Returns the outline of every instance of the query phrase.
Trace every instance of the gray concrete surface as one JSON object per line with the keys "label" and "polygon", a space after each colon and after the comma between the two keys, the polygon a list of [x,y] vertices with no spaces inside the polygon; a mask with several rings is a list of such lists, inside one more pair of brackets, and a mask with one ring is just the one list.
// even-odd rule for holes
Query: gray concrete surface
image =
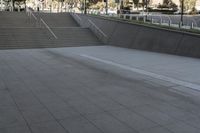
{"label": "gray concrete surface", "polygon": [[[149,72],[164,76],[183,81],[198,85],[200,85],[200,75],[196,72],[200,71],[200,64],[199,59],[189,58],[188,57],[176,56],[167,54],[163,54],[151,52],[136,50],[126,48],[122,48],[110,46],[90,46],[92,47],[71,48],[63,49],[59,49],[58,52],[62,52],[62,54],[67,55],[70,53],[76,54],[86,58],[98,61],[103,64],[106,63],[113,66],[117,67],[121,67],[121,68],[126,70],[130,70],[128,67],[137,69],[134,71],[141,72],[136,70],[144,70],[143,74],[146,74],[155,78],[160,78],[150,74],[144,72]],[[56,51],[58,50],[53,50]],[[127,67],[122,67],[125,66]]]}
{"label": "gray concrete surface", "polygon": [[[41,48],[44,44],[45,49],[0,50],[0,133],[185,133],[199,133],[200,127],[200,83],[200,75],[198,74],[200,66],[199,59],[190,58],[164,54],[155,53],[109,46],[96,46],[101,44],[88,28],[79,27],[69,15],[58,22],[58,18],[63,17],[64,14],[54,15],[56,14],[43,14],[44,19],[59,39],[53,39],[48,31],[43,28],[37,28],[29,21],[24,21],[27,17],[22,14],[18,15],[15,23],[10,22],[6,25],[6,17],[9,21],[9,16],[0,13],[0,17],[4,15],[5,21],[0,22],[2,25],[0,33],[0,44],[1,48],[5,48],[9,46],[12,48]],[[110,24],[107,26],[101,25],[110,36],[110,42],[123,46],[121,39],[117,38],[122,34],[118,32],[112,33],[116,30],[121,30],[124,35],[130,33],[138,36],[138,31],[125,30],[121,27],[115,27],[118,26],[105,20],[95,21],[100,24],[105,23]],[[131,36],[127,36],[124,42],[127,46],[132,41]],[[64,46],[69,48],[50,48],[54,45],[55,47]],[[96,45],[88,47],[68,47],[71,46],[87,46],[89,45]],[[182,43],[187,45],[188,37]],[[13,12],[11,17],[15,18]],[[64,23],[69,19],[68,23]],[[20,24],[21,19],[23,23]]]}
{"label": "gray concrete surface", "polygon": [[[199,85],[199,76],[197,72],[200,67],[199,60],[190,58],[133,50],[107,46],[95,47],[58,48],[48,49],[10,50],[0,50],[0,133],[96,133],[189,133],[199,133],[200,128],[199,124],[200,120],[200,98],[199,100],[200,92],[180,85],[162,80],[136,72],[125,69],[117,65],[109,64],[110,61],[133,68],[143,69],[150,72],[158,71],[161,76],[167,74],[189,82],[193,82]],[[101,58],[104,62],[96,60],[92,58]],[[86,55],[91,58],[82,55]]]}

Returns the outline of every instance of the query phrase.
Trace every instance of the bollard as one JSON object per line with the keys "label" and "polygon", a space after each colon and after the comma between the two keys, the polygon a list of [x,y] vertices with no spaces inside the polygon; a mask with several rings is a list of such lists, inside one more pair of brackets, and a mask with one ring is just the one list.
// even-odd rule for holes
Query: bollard
{"label": "bollard", "polygon": [[139,19],[137,15],[136,18],[137,22]]}
{"label": "bollard", "polygon": [[191,29],[194,29],[194,25],[192,21],[191,25]]}

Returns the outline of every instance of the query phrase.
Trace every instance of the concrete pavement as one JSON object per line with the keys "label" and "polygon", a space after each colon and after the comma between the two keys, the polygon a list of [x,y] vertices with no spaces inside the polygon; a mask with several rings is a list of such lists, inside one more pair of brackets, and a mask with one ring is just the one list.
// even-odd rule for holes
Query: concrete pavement
{"label": "concrete pavement", "polygon": [[[146,71],[154,71],[160,69],[159,74],[165,74],[171,70],[170,65],[176,63],[178,69],[180,66],[189,72],[192,63],[194,68],[199,69],[199,60],[190,58],[174,56],[164,54],[152,53],[113,47],[105,46],[97,47],[87,47],[44,49],[14,50],[0,50],[0,132],[3,133],[81,133],[173,133],[199,133],[200,111],[200,106],[199,91],[194,90],[169,82],[161,80],[136,72],[124,69],[117,66],[82,56],[80,55],[86,55],[97,58],[114,62],[118,64],[125,65],[129,62],[131,68],[139,66]],[[162,64],[157,67],[149,64],[155,63]],[[180,79],[184,78],[183,74],[180,72]],[[161,59],[160,63],[156,60]],[[162,69],[166,71],[161,73]],[[197,80],[193,82],[197,84]],[[174,73],[175,77],[178,74]],[[198,77],[198,72],[195,76]]]}
{"label": "concrete pavement", "polygon": [[[179,80],[192,83],[198,85],[200,85],[200,75],[196,72],[200,71],[200,64],[199,59],[172,55],[151,52],[131,49],[126,48],[122,48],[110,46],[91,46],[89,47],[69,48],[59,49],[55,50],[65,55],[66,54],[71,53],[75,54],[94,60],[104,63],[113,65],[116,67],[126,66],[130,68],[135,68],[137,73],[139,69],[148,72],[172,78],[175,80]],[[140,72],[143,74],[147,74],[148,76],[152,76],[155,78],[159,78],[144,72]],[[127,69],[129,68],[125,68],[123,69]]]}
{"label": "concrete pavement", "polygon": [[[31,26],[28,18],[21,14],[22,19],[16,19],[17,23],[2,21],[1,25],[0,43],[3,48],[30,48],[39,48],[35,49],[0,50],[0,133],[199,133],[200,127],[200,100],[199,83],[200,77],[199,73],[200,64],[199,59],[142,51],[111,46],[97,46],[102,44],[97,38],[88,28],[74,27],[77,26],[68,14],[68,18],[62,18],[65,14],[60,14],[60,23],[57,19],[56,14],[48,14],[51,16],[43,16],[45,21],[49,24],[52,31],[57,35],[58,39],[50,38],[49,32],[42,28],[35,28]],[[49,48],[53,46],[64,46],[67,48]],[[16,18],[13,15],[10,19]],[[63,22],[68,20],[68,23]],[[69,46],[75,46],[70,48]]]}

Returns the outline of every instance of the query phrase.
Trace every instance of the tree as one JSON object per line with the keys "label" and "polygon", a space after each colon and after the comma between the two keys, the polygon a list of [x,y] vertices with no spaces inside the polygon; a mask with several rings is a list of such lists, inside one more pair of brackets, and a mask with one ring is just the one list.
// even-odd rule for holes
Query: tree
{"label": "tree", "polygon": [[15,9],[16,7],[15,8],[15,3],[19,6],[22,1],[26,6],[26,0],[8,0],[6,1],[11,2],[12,8]]}
{"label": "tree", "polygon": [[[195,9],[196,3],[197,0],[184,0],[184,8],[183,6],[184,10],[188,11],[189,9],[191,11]],[[181,2],[183,0],[180,0],[180,4]],[[179,5],[182,6],[182,4]]]}
{"label": "tree", "polygon": [[163,5],[169,6],[168,5],[173,1],[169,0],[163,0]]}
{"label": "tree", "polygon": [[166,8],[176,10],[178,10],[178,6],[171,0],[164,0],[162,6],[161,4],[157,6],[159,7],[157,8]]}
{"label": "tree", "polygon": [[142,0],[142,5],[144,10],[145,5],[146,7],[146,11],[147,11],[150,0]]}
{"label": "tree", "polygon": [[133,0],[134,5],[137,7],[137,11],[138,10],[139,2],[139,0]]}

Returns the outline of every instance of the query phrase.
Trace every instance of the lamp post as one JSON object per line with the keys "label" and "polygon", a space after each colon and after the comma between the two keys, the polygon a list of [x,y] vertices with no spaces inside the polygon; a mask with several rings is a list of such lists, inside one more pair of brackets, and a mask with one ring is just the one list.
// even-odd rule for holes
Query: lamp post
{"label": "lamp post", "polygon": [[148,0],[145,1],[146,3],[145,2],[146,10],[145,20],[147,20],[148,16]]}
{"label": "lamp post", "polygon": [[86,0],[84,0],[84,14],[87,14],[86,7]]}
{"label": "lamp post", "polygon": [[146,15],[148,11],[148,0],[146,0]]}
{"label": "lamp post", "polygon": [[184,0],[182,0],[181,3],[181,24],[183,27],[183,21],[184,9]]}
{"label": "lamp post", "polygon": [[106,11],[106,15],[108,15],[108,0],[105,0],[106,4],[105,11]]}

